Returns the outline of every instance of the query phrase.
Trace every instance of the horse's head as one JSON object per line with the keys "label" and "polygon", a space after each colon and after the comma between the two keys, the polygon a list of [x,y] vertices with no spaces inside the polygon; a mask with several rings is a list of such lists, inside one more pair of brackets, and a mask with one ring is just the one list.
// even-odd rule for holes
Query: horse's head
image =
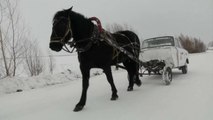
{"label": "horse's head", "polygon": [[64,44],[65,44],[71,39],[72,35],[71,23],[70,16],[70,12],[72,11],[72,7],[69,9],[57,12],[54,17],[53,20],[52,34],[51,34],[49,47],[53,50],[58,52],[63,48]]}

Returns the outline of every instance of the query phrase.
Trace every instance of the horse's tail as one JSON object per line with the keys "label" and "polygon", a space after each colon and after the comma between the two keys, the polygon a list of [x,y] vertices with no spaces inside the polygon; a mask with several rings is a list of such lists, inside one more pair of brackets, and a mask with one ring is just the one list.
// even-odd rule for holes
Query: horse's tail
{"label": "horse's tail", "polygon": [[137,60],[131,60],[135,62],[131,65],[135,66],[132,68],[136,70],[133,70],[134,72],[133,80],[134,82],[135,83],[139,86],[142,84],[139,78],[139,71],[141,64],[140,60],[139,62],[140,48],[140,40],[139,38],[134,32],[130,31],[126,30],[128,31],[120,31],[121,34],[123,34],[129,39],[130,43],[131,44],[133,44],[129,47],[131,48],[131,52],[133,55]]}
{"label": "horse's tail", "polygon": [[131,31],[127,30],[125,31],[119,31],[118,33],[125,35],[130,41],[130,43],[132,44],[132,48],[133,52],[132,50],[133,55],[137,58],[139,58],[140,50],[140,40],[137,34]]}

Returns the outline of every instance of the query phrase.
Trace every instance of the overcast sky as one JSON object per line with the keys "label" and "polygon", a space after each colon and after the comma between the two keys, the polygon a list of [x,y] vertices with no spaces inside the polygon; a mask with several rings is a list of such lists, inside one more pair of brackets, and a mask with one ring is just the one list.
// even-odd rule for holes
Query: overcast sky
{"label": "overcast sky", "polygon": [[181,34],[187,35],[199,38],[206,43],[213,40],[213,0],[21,0],[20,6],[22,15],[24,19],[26,24],[30,27],[31,33],[36,39],[38,39],[43,48],[48,48],[49,44],[48,46],[52,26],[51,24],[53,15],[59,10],[65,9],[73,6],[73,10],[77,12],[81,13],[87,17],[95,16],[99,18],[104,26],[107,24],[117,23],[120,24],[127,24],[133,27],[135,31],[136,31],[140,38],[145,39],[158,36],[165,35],[172,35],[177,36]]}

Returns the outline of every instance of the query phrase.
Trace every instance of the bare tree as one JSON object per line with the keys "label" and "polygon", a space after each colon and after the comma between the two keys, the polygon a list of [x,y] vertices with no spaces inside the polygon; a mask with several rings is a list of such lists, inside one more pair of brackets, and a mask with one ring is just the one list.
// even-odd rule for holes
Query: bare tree
{"label": "bare tree", "polygon": [[6,56],[5,45],[4,40],[5,42],[5,37],[2,36],[4,36],[3,33],[2,29],[3,25],[2,26],[4,18],[4,14],[5,8],[3,8],[3,4],[1,0],[0,5],[0,17],[1,15],[0,20],[0,40],[1,54],[2,54],[1,58],[2,56],[1,61],[2,59],[1,63],[2,61],[4,65],[2,68],[4,67],[5,69],[4,68],[6,75],[6,76],[10,76],[9,68],[7,62]]}
{"label": "bare tree", "polygon": [[24,56],[26,65],[26,70],[30,75],[31,76],[36,76],[43,72],[43,71],[45,67],[44,68],[44,63],[41,57],[41,52],[40,52],[38,47],[36,43],[34,41],[33,45],[29,40],[27,43],[26,41],[25,48],[25,52]]}
{"label": "bare tree", "polygon": [[186,35],[181,34],[180,36],[175,39],[179,39],[184,49],[185,49],[190,53],[196,53],[205,52],[206,50],[206,46],[200,39],[196,38],[190,37]]}
{"label": "bare tree", "polygon": [[123,24],[123,25],[115,23],[113,24],[107,24],[106,26],[106,30],[113,33],[116,32],[123,30],[129,30],[134,31],[132,27],[127,24]]}
{"label": "bare tree", "polygon": [[15,38],[16,34],[15,29],[15,22],[18,22],[18,18],[17,21],[16,21],[14,17],[15,17],[15,12],[17,5],[17,1],[15,2],[15,6],[12,6],[10,2],[10,0],[6,0],[7,5],[8,9],[9,16],[8,17],[10,21],[12,34],[11,33],[12,39],[11,47],[12,53],[13,67],[13,76],[15,76],[16,66],[17,68],[16,63],[17,62],[16,59],[17,61],[16,57],[15,42]]}
{"label": "bare tree", "polygon": [[52,75],[55,67],[54,59],[51,53],[49,51],[49,70]]}
{"label": "bare tree", "polygon": [[9,47],[10,45],[10,51],[12,62],[12,75],[14,76],[16,75],[16,71],[17,67],[20,63],[20,61],[18,61],[18,58],[22,56],[24,51],[23,48],[23,44],[25,43],[23,38],[25,34],[25,26],[20,24],[21,23],[20,18],[20,16],[18,10],[18,1],[15,1],[11,2],[11,0],[6,0],[6,3],[8,11],[8,18],[10,25],[9,24],[11,33],[10,36],[10,42]]}
{"label": "bare tree", "polygon": [[20,18],[19,12],[18,9],[18,1],[6,0],[1,0],[0,3],[0,10],[1,8],[0,15],[1,15],[0,22],[0,36],[1,50],[3,62],[5,70],[5,75],[8,76],[15,76],[17,67],[19,66],[21,62],[18,58],[20,58],[23,54],[24,50],[23,49],[23,44],[25,43],[23,38],[25,35],[25,26],[21,24],[22,22]]}

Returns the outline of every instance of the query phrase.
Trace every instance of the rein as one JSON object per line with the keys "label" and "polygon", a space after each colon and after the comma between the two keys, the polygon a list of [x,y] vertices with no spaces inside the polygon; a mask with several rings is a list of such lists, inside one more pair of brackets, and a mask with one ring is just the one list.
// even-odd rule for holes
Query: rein
{"label": "rein", "polygon": [[[65,37],[68,35],[69,31],[73,31],[71,29],[71,22],[69,19],[69,25],[70,30],[67,30],[67,34],[65,34],[63,38],[60,40],[61,41],[59,42],[63,44],[63,48],[62,48],[65,52],[72,53],[74,52],[74,49],[78,49],[76,50],[79,52],[84,52],[90,49],[92,45],[92,44],[98,42],[95,40],[100,38],[99,37],[101,32],[102,34],[103,30],[100,20],[96,17],[93,17],[89,18],[89,20],[94,21],[97,23],[97,27],[95,24],[94,27],[93,32],[91,36],[91,37],[83,39],[77,41],[73,41],[73,40],[67,43],[64,42]],[[79,48],[75,46],[77,45],[75,44],[85,42],[88,41],[90,42],[83,48]],[[71,47],[69,48],[73,48],[72,50],[69,50],[69,49],[66,44],[67,44]],[[56,41],[54,42],[58,42],[60,41]]]}
{"label": "rein", "polygon": [[68,28],[66,32],[62,38],[60,37],[53,38],[56,39],[54,41],[50,41],[50,43],[61,43],[64,47],[62,49],[67,52],[72,53],[73,53],[74,49],[71,51],[70,51],[66,45],[65,41],[64,41],[66,37],[70,32],[71,36],[73,32],[72,31],[71,26],[71,22],[70,17],[67,18],[63,17],[60,19],[65,19],[63,18],[68,19]]}

